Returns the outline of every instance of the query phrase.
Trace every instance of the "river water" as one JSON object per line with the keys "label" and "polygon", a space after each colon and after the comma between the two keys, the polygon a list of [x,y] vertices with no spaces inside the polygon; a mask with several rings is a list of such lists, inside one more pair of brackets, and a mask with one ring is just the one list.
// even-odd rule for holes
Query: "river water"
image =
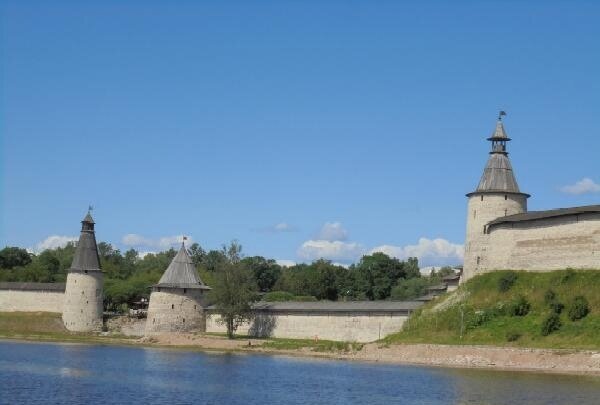
{"label": "river water", "polygon": [[262,355],[216,354],[166,349],[70,344],[29,343],[0,341],[0,404],[15,404],[214,404],[225,405],[248,404],[386,404],[600,404],[600,379],[593,377],[564,376],[387,365],[340,361],[307,359]]}

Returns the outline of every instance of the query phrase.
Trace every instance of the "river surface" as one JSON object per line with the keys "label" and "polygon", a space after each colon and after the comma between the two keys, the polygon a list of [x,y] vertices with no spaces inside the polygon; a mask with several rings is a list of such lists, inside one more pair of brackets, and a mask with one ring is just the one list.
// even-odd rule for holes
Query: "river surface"
{"label": "river surface", "polygon": [[600,378],[565,376],[387,365],[341,361],[306,359],[265,355],[215,354],[167,349],[72,344],[29,343],[0,341],[0,404],[214,404],[225,405],[248,404],[386,404],[600,404]]}

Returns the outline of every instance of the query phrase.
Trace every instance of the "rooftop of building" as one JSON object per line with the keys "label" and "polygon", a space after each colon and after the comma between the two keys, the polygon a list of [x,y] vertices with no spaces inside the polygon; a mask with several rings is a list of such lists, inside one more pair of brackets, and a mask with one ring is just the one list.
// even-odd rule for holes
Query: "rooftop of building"
{"label": "rooftop of building", "polygon": [[[408,313],[413,311],[423,305],[423,302],[411,301],[318,301],[314,302],[259,302],[254,304],[253,308],[258,311],[281,312],[325,312],[329,313],[336,312],[353,312],[362,313],[385,312],[395,312]],[[210,306],[208,310],[216,310],[216,306]]]}
{"label": "rooftop of building", "polygon": [[507,135],[501,117],[503,116],[499,116],[495,130],[492,135],[488,140],[492,142],[492,148],[482,176],[476,190],[468,195],[484,193],[500,193],[521,194],[528,197],[530,196],[520,191],[506,148],[506,143],[511,140]]}
{"label": "rooftop of building", "polygon": [[70,270],[75,271],[100,271],[101,269],[100,261],[93,227],[94,221],[89,210],[88,212],[82,221],[82,228],[73,259]]}
{"label": "rooftop of building", "polygon": [[530,221],[540,220],[559,217],[592,213],[600,213],[600,205],[591,205],[589,206],[585,206],[566,208],[555,209],[543,211],[532,211],[524,213],[501,217],[488,223],[488,226],[510,223],[516,223]]}
{"label": "rooftop of building", "polygon": [[64,292],[66,283],[45,283],[23,282],[0,282],[0,290],[8,290],[31,291],[47,291]]}
{"label": "rooftop of building", "polygon": [[201,289],[210,290],[210,288],[203,283],[198,274],[195,266],[183,242],[181,247],[167,268],[155,287],[189,289]]}

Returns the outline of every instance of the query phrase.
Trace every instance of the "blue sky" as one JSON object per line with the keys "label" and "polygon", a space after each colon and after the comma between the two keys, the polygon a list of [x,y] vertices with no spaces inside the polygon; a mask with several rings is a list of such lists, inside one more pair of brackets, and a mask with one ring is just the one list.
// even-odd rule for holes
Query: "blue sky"
{"label": "blue sky", "polygon": [[208,250],[237,238],[247,254],[297,262],[323,256],[344,264],[377,247],[388,246],[399,257],[418,253],[423,265],[458,263],[464,238],[466,194],[475,188],[484,166],[498,109],[506,110],[511,157],[521,189],[531,194],[530,210],[599,203],[600,197],[600,116],[600,5],[596,2],[391,2],[326,1],[188,2],[31,2],[5,1],[1,3],[0,67],[1,213],[0,244],[37,248],[56,245],[77,234],[88,204],[94,204],[98,238],[126,250],[130,245],[141,251],[158,251],[186,233]]}

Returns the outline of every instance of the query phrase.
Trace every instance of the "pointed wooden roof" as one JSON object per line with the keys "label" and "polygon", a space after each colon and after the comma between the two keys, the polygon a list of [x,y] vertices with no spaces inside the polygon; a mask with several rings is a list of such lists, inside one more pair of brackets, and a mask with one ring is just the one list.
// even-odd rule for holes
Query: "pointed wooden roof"
{"label": "pointed wooden roof", "polygon": [[492,143],[492,148],[490,155],[479,183],[476,189],[473,193],[468,194],[469,197],[474,194],[489,193],[504,193],[521,194],[529,198],[529,195],[521,192],[518,185],[506,148],[506,143],[511,140],[507,135],[501,119],[498,119],[495,130],[492,135],[488,140]]}
{"label": "pointed wooden roof", "polygon": [[89,211],[82,221],[82,228],[74,257],[69,271],[100,271],[101,269],[97,246],[95,237],[94,222],[91,215]]}
{"label": "pointed wooden roof", "polygon": [[181,247],[169,265],[159,281],[155,286],[156,287],[203,289],[209,290],[210,288],[203,283],[198,275],[196,268],[184,244],[182,243]]}

